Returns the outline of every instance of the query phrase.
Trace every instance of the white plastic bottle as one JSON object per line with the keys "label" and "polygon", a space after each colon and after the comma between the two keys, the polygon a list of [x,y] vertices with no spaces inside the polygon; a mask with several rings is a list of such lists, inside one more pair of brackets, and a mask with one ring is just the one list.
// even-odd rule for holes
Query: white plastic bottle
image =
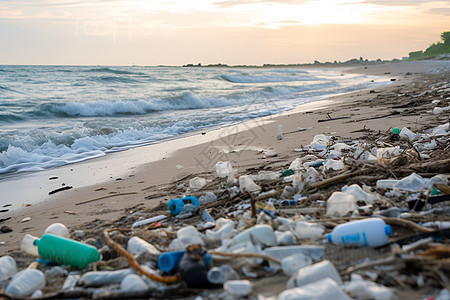
{"label": "white plastic bottle", "polygon": [[29,234],[26,234],[22,240],[21,245],[21,250],[22,252],[32,256],[39,257],[38,248],[34,243],[38,238],[33,236]]}
{"label": "white plastic bottle", "polygon": [[45,285],[45,276],[40,270],[34,269],[25,269],[14,276],[11,281],[6,288],[5,294],[14,297],[25,297],[29,296],[35,292],[36,290],[43,289]]}
{"label": "white plastic bottle", "polygon": [[208,281],[215,284],[222,284],[226,281],[229,280],[239,280],[239,276],[235,270],[230,266],[230,265],[226,264],[219,267],[214,267],[208,270],[207,275]]}
{"label": "white plastic bottle", "polygon": [[227,280],[229,281],[225,281],[224,286],[223,285],[225,291],[229,294],[233,296],[239,297],[243,297],[248,296],[251,292],[253,287],[251,282],[248,280]]}
{"label": "white plastic bottle", "polygon": [[379,218],[371,218],[367,219],[350,222],[336,226],[330,234],[328,234],[328,241],[337,245],[348,244],[353,244],[363,246],[375,247],[385,245],[388,239],[388,236],[392,234],[392,229],[390,225],[386,225],[383,219]]}
{"label": "white plastic bottle", "polygon": [[17,268],[15,260],[10,256],[6,255],[1,257],[0,258],[0,281],[6,279],[7,279],[17,273]]}

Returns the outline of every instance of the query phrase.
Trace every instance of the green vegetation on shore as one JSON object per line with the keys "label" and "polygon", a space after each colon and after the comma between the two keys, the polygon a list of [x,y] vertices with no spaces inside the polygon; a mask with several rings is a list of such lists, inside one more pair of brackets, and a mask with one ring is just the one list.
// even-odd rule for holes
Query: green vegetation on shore
{"label": "green vegetation on shore", "polygon": [[450,54],[450,31],[445,32],[441,33],[441,38],[443,42],[440,42],[434,43],[428,47],[425,51],[418,51],[410,52],[409,55],[409,59],[414,60],[425,59],[439,56],[441,55]]}

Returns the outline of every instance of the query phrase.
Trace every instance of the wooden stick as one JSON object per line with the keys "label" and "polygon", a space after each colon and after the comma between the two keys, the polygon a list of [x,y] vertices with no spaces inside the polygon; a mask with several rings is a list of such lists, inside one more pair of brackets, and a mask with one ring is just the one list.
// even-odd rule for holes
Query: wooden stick
{"label": "wooden stick", "polygon": [[313,184],[309,187],[312,189],[316,188],[320,188],[339,182],[349,178],[353,176],[368,172],[374,170],[374,168],[367,168],[359,170],[350,173],[344,174],[343,174],[327,179],[315,184]]}
{"label": "wooden stick", "polygon": [[132,255],[119,244],[113,241],[109,236],[109,232],[115,230],[114,228],[110,229],[104,229],[103,233],[106,243],[127,259],[131,267],[135,269],[141,274],[152,280],[168,284],[175,283],[181,280],[181,277],[177,275],[171,276],[161,276],[156,274],[152,274],[143,269]]}
{"label": "wooden stick", "polygon": [[129,193],[125,193],[113,194],[96,198],[84,201],[76,203],[75,205],[79,205],[88,203],[93,202],[95,201],[104,199],[119,196],[130,195],[135,194],[139,194],[136,192],[127,192]]}

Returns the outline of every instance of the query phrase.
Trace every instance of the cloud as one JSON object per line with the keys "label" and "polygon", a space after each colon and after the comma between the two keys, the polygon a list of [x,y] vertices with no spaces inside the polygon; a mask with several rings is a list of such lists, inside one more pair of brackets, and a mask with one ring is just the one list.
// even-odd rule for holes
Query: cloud
{"label": "cloud", "polygon": [[433,8],[428,10],[429,13],[441,15],[446,16],[450,16],[450,7],[447,7],[443,8]]}
{"label": "cloud", "polygon": [[430,2],[429,0],[399,0],[395,1],[387,0],[365,0],[364,3],[380,5],[389,6],[409,6],[421,4],[426,4]]}

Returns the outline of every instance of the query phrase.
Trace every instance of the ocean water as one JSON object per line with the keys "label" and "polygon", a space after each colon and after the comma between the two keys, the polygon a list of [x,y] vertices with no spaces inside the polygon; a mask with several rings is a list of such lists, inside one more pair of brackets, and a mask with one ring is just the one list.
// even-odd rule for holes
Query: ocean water
{"label": "ocean water", "polygon": [[7,66],[0,66],[0,176],[20,172],[37,171],[102,156],[108,153],[157,142],[199,130],[229,125],[255,118],[287,111],[303,103],[315,101],[329,95],[389,84],[388,78],[343,73],[338,69],[262,68],[204,68],[158,67],[54,66]]}

